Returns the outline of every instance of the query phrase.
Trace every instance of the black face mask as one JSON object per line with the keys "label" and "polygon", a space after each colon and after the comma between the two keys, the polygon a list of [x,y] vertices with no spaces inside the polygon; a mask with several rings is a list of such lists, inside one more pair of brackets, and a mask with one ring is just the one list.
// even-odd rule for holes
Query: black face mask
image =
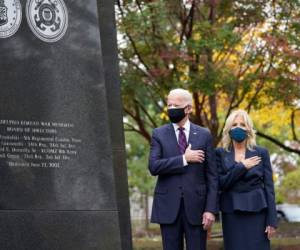
{"label": "black face mask", "polygon": [[168,114],[169,118],[172,123],[178,123],[185,118],[186,114],[185,115],[185,111],[184,111],[187,106],[183,108],[174,108],[168,109]]}

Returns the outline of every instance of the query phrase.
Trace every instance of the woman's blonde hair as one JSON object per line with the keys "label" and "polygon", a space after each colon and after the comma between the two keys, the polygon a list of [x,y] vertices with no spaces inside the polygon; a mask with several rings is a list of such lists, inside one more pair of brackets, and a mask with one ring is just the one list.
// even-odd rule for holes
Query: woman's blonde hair
{"label": "woman's blonde hair", "polygon": [[239,109],[232,112],[227,119],[223,130],[222,145],[223,146],[225,150],[229,151],[231,149],[232,145],[232,140],[229,134],[229,132],[231,129],[235,119],[239,116],[242,117],[245,123],[248,136],[246,140],[246,145],[249,150],[253,150],[253,149],[256,145],[256,132],[253,127],[253,123],[252,120],[246,111],[244,110]]}

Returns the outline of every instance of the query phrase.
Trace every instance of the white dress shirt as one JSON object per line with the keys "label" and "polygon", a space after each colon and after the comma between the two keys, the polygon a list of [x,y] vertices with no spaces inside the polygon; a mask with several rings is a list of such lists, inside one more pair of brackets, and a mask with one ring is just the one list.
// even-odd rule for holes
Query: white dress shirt
{"label": "white dress shirt", "polygon": [[[189,136],[190,132],[190,122],[188,119],[185,124],[183,126],[184,130],[183,131],[185,134],[187,142],[188,143]],[[178,143],[179,134],[179,130],[178,129],[180,126],[178,124],[174,123],[172,123],[174,128],[177,140]],[[188,164],[186,160],[184,155],[182,155],[183,159],[183,162],[184,166],[187,166]]]}

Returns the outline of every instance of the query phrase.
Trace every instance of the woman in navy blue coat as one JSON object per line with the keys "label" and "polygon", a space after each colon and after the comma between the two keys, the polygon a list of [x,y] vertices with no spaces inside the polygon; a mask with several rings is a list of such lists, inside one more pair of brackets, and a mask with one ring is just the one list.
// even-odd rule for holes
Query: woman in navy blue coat
{"label": "woman in navy blue coat", "polygon": [[274,188],[272,176],[272,170],[268,150],[256,145],[255,134],[252,121],[245,110],[238,110],[231,113],[225,124],[222,141],[223,147],[216,150],[216,156],[219,175],[220,197],[220,209],[222,212],[222,222],[225,250],[270,250],[270,237],[274,234],[277,223],[275,201]]}

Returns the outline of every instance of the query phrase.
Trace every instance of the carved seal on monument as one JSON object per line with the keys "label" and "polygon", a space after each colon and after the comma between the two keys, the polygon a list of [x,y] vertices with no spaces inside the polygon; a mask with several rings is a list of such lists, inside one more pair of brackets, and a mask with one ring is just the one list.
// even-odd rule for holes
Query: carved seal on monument
{"label": "carved seal on monument", "polygon": [[15,34],[19,28],[21,23],[22,17],[22,9],[19,0],[0,0],[0,38],[6,38],[11,36]]}
{"label": "carved seal on monument", "polygon": [[63,0],[28,0],[26,6],[26,15],[29,26],[34,34],[40,39],[45,42],[55,42],[61,39],[65,35],[68,25],[68,14],[66,6]]}

